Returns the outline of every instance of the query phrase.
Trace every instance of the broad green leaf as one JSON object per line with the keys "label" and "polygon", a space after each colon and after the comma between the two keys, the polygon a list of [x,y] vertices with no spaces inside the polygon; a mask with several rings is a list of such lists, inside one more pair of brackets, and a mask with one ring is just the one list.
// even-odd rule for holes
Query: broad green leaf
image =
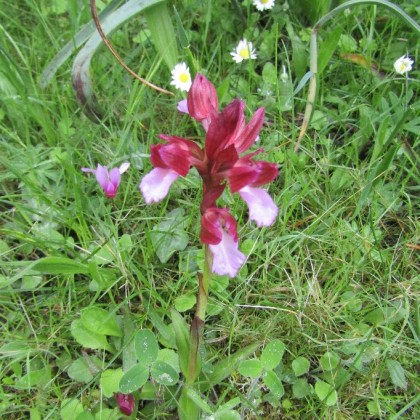
{"label": "broad green leaf", "polygon": [[[91,381],[98,370],[99,372],[100,363],[99,359],[89,356],[81,357],[77,359],[72,362],[67,371],[69,377],[75,381],[83,383],[87,383]],[[88,362],[87,358],[91,358]],[[97,365],[99,361],[99,366]],[[94,366],[94,369],[91,368]]]}
{"label": "broad green leaf", "polygon": [[170,349],[160,349],[158,353],[157,361],[159,361],[164,362],[168,364],[178,373],[180,372],[179,361],[179,357],[177,353],[174,350]]}
{"label": "broad green leaf", "polygon": [[61,420],[74,420],[77,415],[81,414],[84,410],[82,403],[79,400],[75,399],[68,398],[64,400],[63,400],[61,404],[61,411],[60,409]]}
{"label": "broad green leaf", "polygon": [[129,252],[132,250],[133,246],[132,240],[130,235],[128,234],[124,234],[120,237],[122,238],[119,238],[118,243],[119,250],[125,252]]}
{"label": "broad green leaf", "polygon": [[89,267],[86,265],[68,258],[64,257],[46,257],[40,259],[33,265],[32,269],[46,274],[58,274],[62,275],[77,274],[89,274]]}
{"label": "broad green leaf", "polygon": [[[80,31],[62,48],[42,72],[40,80],[41,89],[45,89],[57,71],[72,54],[75,50],[85,43],[88,38],[97,30],[93,21],[92,21],[82,27]],[[120,0],[113,0],[107,7],[98,14],[101,21],[102,21],[114,10],[118,7]]]}
{"label": "broad green leaf", "polygon": [[310,394],[311,390],[311,388],[309,384],[305,378],[298,378],[292,387],[293,396],[298,399],[300,399],[304,398]]}
{"label": "broad green leaf", "polygon": [[271,371],[266,371],[263,377],[263,381],[264,383],[270,390],[277,399],[281,399],[284,394],[284,388],[279,377],[275,372]]}
{"label": "broad green leaf", "polygon": [[38,287],[41,283],[43,277],[39,275],[32,275],[30,276],[24,276],[22,279],[21,289],[27,290],[28,289],[34,289]]}
{"label": "broad green leaf", "polygon": [[285,346],[283,342],[277,339],[275,339],[267,344],[262,352],[261,357],[261,362],[263,367],[268,370],[274,369],[280,362],[283,356],[285,350]]}
{"label": "broad green leaf", "polygon": [[161,318],[157,312],[150,308],[148,314],[151,321],[156,329],[159,333],[161,337],[160,338],[165,347],[176,348],[176,344],[175,335],[173,329],[166,325]]}
{"label": "broad green leaf", "polygon": [[81,320],[85,328],[97,334],[113,336],[121,337],[122,335],[121,331],[117,323],[115,314],[107,311],[103,309],[96,307],[90,307],[83,310],[81,314]]}
{"label": "broad green leaf", "polygon": [[308,59],[306,49],[299,36],[295,34],[292,24],[288,22],[286,25],[287,32],[292,46],[293,53],[292,66],[298,79],[300,79],[305,75],[307,68],[307,63]]}
{"label": "broad green leaf", "polygon": [[207,414],[212,414],[212,410],[208,404],[193,387],[188,387],[187,392],[188,397],[204,412]]}
{"label": "broad green leaf", "polygon": [[174,16],[176,24],[176,26],[177,38],[181,47],[185,49],[189,47],[190,45],[190,38],[189,33],[185,30],[180,16],[175,6],[173,6]]}
{"label": "broad green leaf", "polygon": [[194,306],[196,302],[196,296],[192,294],[184,294],[186,295],[181,295],[176,298],[174,302],[175,309],[179,312],[184,312],[194,307]]}
{"label": "broad green leaf", "polygon": [[71,325],[71,333],[74,338],[78,343],[87,348],[94,349],[102,349],[112,351],[112,347],[109,345],[105,336],[100,334],[95,333],[87,329],[83,324],[82,320],[78,319],[73,321]]}
{"label": "broad green leaf", "polygon": [[83,412],[77,415],[77,417],[75,417],[75,420],[94,420],[93,414],[88,411],[83,411]]}
{"label": "broad green leaf", "polygon": [[120,392],[119,384],[124,374],[122,367],[117,369],[108,369],[102,372],[100,380],[100,385],[103,395],[108,398],[112,397],[114,393]]}
{"label": "broad green leaf", "polygon": [[122,355],[123,365],[123,371],[125,372],[129,370],[133,366],[137,363],[136,353],[135,349],[134,336],[135,327],[132,314],[127,306],[124,307],[123,324],[123,351]]}
{"label": "broad green leaf", "polygon": [[309,360],[304,357],[298,357],[292,361],[292,366],[293,371],[297,377],[307,373],[309,370],[310,364]]}
{"label": "broad green leaf", "polygon": [[120,420],[123,418],[120,411],[118,407],[114,408],[115,409],[106,408],[102,406],[100,409],[100,411],[94,414],[94,419],[97,420]]}
{"label": "broad green leaf", "polygon": [[224,411],[220,413],[217,411],[213,416],[214,420],[240,420],[242,419],[241,414],[234,410],[227,410],[229,411]]}
{"label": "broad green leaf", "polygon": [[149,367],[142,364],[137,364],[127,371],[122,377],[119,383],[119,388],[122,392],[126,394],[131,393],[136,391],[144,385],[147,381],[149,377]]}
{"label": "broad green leaf", "polygon": [[149,365],[154,362],[157,358],[159,349],[156,337],[152,331],[148,329],[144,329],[137,332],[135,339],[135,348],[137,359],[140,362],[145,365]]}
{"label": "broad green leaf", "polygon": [[374,401],[369,401],[366,406],[370,414],[371,415],[376,417],[379,418],[381,413],[380,409],[378,405],[378,401],[376,400]]}
{"label": "broad green leaf", "polygon": [[31,370],[26,374],[18,379],[18,381],[14,384],[14,388],[21,390],[29,390],[40,387],[41,388],[47,384],[51,379],[51,371],[48,365],[43,368],[38,370]]}
{"label": "broad green leaf", "polygon": [[[199,419],[200,410],[200,406],[199,405],[201,399],[199,395],[196,399],[198,402],[197,404],[194,399],[188,396],[188,391],[189,389],[187,385],[184,385],[182,389],[181,395],[178,401],[178,414],[179,420]],[[207,403],[205,403],[207,409]]]}
{"label": "broad green leaf", "polygon": [[0,347],[0,355],[2,355],[6,357],[10,357],[17,360],[18,359],[26,357],[31,353],[31,347],[29,347],[27,343],[20,341],[11,341],[11,342],[4,344]]}
{"label": "broad green leaf", "polygon": [[340,48],[341,52],[347,53],[351,53],[356,51],[358,49],[358,45],[356,40],[350,35],[346,34],[341,34],[340,38],[339,36],[338,44]]}
{"label": "broad green leaf", "polygon": [[241,401],[239,397],[234,397],[229,401],[223,404],[218,408],[216,413],[214,414],[220,414],[226,411],[227,411],[231,410],[239,405]]}
{"label": "broad green leaf", "polygon": [[240,363],[246,359],[256,351],[260,345],[260,343],[254,343],[242,348],[236,352],[216,363],[213,366],[212,372],[208,372],[204,375],[200,376],[200,389],[203,393],[212,386],[216,385],[223,381],[226,378],[230,376],[233,372],[237,370]]}
{"label": "broad green leaf", "polygon": [[368,322],[376,326],[382,324],[394,324],[404,319],[407,315],[407,311],[405,307],[385,306],[387,307],[382,307],[374,309],[365,316],[364,321]]}
{"label": "broad green leaf", "polygon": [[171,314],[172,322],[175,332],[175,336],[176,340],[180,366],[181,371],[186,378],[188,374],[189,341],[189,330],[187,325],[185,321],[181,315],[175,310],[171,310]]}
{"label": "broad green leaf", "polygon": [[[90,64],[93,56],[103,42],[101,37],[96,30],[89,39],[84,46],[79,52],[74,61],[72,71],[73,85],[76,91],[77,97],[80,102],[85,108],[90,117],[101,116],[101,111],[97,103],[93,90],[92,81],[90,75]],[[101,21],[101,26],[103,31],[107,36],[128,20],[146,8],[154,5],[164,0],[130,0],[119,8],[108,15]]]}
{"label": "broad green leaf", "polygon": [[337,393],[331,385],[327,383],[322,381],[318,381],[315,385],[315,392],[320,401],[324,402],[327,406],[331,406],[336,404],[338,398]]}
{"label": "broad green leaf", "polygon": [[157,361],[152,364],[151,371],[151,375],[154,380],[158,383],[163,385],[170,386],[177,384],[179,377],[178,373],[168,364],[160,361]]}
{"label": "broad green leaf", "polygon": [[390,375],[392,383],[393,383],[394,387],[398,387],[403,389],[406,390],[408,385],[406,379],[404,370],[401,364],[396,360],[387,359],[386,361],[386,365]]}
{"label": "broad green leaf", "polygon": [[165,2],[160,2],[144,10],[144,17],[146,18],[147,24],[152,36],[152,40],[157,52],[163,59],[170,70],[174,67],[178,60],[177,39],[168,9]]}
{"label": "broad green leaf", "polygon": [[263,365],[259,359],[253,359],[249,360],[245,360],[240,363],[238,370],[241,375],[248,377],[254,378],[258,378],[261,374],[263,369]]}
{"label": "broad green leaf", "polygon": [[340,358],[336,353],[331,351],[332,352],[326,352],[320,359],[320,364],[321,368],[325,371],[330,371],[335,370],[338,366],[340,362]]}
{"label": "broad green leaf", "polygon": [[150,233],[152,242],[157,255],[159,259],[162,263],[166,263],[174,252],[184,250],[188,244],[188,235],[184,229],[185,222],[184,211],[183,209],[177,208],[170,212],[165,220],[154,226],[152,232]]}
{"label": "broad green leaf", "polygon": [[338,44],[342,30],[340,26],[336,26],[331,33],[327,34],[325,41],[321,43],[319,47],[318,64],[318,74],[321,74],[327,65],[331,58]]}

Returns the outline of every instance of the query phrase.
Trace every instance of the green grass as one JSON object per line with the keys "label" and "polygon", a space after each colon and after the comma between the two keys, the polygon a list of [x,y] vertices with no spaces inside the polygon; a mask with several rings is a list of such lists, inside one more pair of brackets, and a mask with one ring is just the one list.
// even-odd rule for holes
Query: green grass
{"label": "green grass", "polygon": [[[290,97],[293,88],[277,79],[284,63],[295,88],[309,58],[308,17],[295,10],[283,11],[279,1],[274,10],[260,14],[248,2],[186,2],[175,2],[183,24],[191,38],[191,51],[201,69],[218,88],[224,81],[229,86],[221,100],[224,106],[237,95],[246,101],[248,117],[260,106],[266,106],[266,120],[259,145],[265,148],[263,158],[279,164],[281,174],[268,188],[280,209],[275,226],[261,230],[248,221],[246,206],[237,197],[223,196],[238,221],[240,244],[249,257],[236,279],[216,278],[210,294],[210,314],[205,325],[206,361],[211,364],[254,342],[261,344],[253,357],[259,358],[266,343],[279,338],[287,348],[278,369],[285,393],[274,402],[265,401],[268,391],[261,378],[251,379],[236,371],[201,396],[215,408],[237,396],[241,402],[235,409],[246,418],[419,418],[419,351],[420,329],[418,256],[419,232],[419,102],[418,37],[399,20],[378,6],[357,7],[347,16],[341,15],[319,32],[321,42],[336,27],[356,41],[354,50],[343,39],[321,76],[314,118],[299,152],[293,152],[305,106],[305,89]],[[86,348],[77,342],[70,327],[86,308],[101,308],[129,321],[133,331],[150,327],[161,339],[160,346],[170,348],[150,313],[155,312],[167,325],[178,296],[197,294],[197,272],[203,263],[199,231],[200,184],[194,173],[177,182],[164,202],[147,207],[137,188],[140,180],[152,167],[147,156],[159,133],[202,137],[201,129],[175,110],[179,98],[160,95],[130,79],[105,49],[93,58],[92,73],[98,100],[106,115],[97,124],[86,118],[71,89],[71,60],[64,65],[44,92],[39,87],[40,72],[90,17],[88,6],[71,0],[65,10],[53,9],[62,2],[23,0],[13,4],[0,1],[0,105],[0,415],[5,418],[56,419],[70,398],[97,415],[115,406],[114,398],[101,394],[100,371],[124,367],[128,343],[111,337],[112,351]],[[133,69],[169,90],[170,72],[157,57],[143,20],[139,17],[111,36],[113,44]],[[176,208],[184,209],[182,222],[189,246],[162,263],[155,253],[152,230]],[[118,165],[125,160],[131,163],[114,201],[106,200],[93,177],[85,176],[79,168],[98,164]],[[34,262],[46,256],[66,257],[90,268],[83,274],[37,272]],[[258,52],[258,60],[236,66],[229,54],[243,35],[252,40]],[[304,398],[295,397],[292,361],[301,355],[311,363],[305,376],[310,390]],[[145,418],[170,418],[176,414],[176,402],[171,400],[153,405],[141,403]],[[393,73],[393,62],[408,51],[416,62],[408,80]],[[340,53],[357,53],[376,63],[382,76],[342,59]],[[337,401],[327,406],[314,391],[318,380],[335,386]],[[68,368],[78,359],[88,360],[91,375],[83,381]],[[319,363],[326,351],[338,354],[340,365],[328,372]],[[419,17],[414,2],[404,1],[401,7],[417,21]],[[194,310],[188,308],[182,315],[190,323]],[[298,39],[291,42],[290,26]],[[258,88],[272,92],[265,96]]]}

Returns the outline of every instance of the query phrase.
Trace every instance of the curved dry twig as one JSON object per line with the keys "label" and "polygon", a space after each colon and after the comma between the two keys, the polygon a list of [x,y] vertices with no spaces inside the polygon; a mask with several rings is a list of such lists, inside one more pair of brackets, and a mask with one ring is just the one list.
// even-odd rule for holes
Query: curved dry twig
{"label": "curved dry twig", "polygon": [[102,29],[99,18],[97,13],[96,4],[96,0],[90,0],[90,5],[92,17],[99,34],[103,41],[106,46],[122,67],[133,77],[138,80],[142,83],[157,91],[170,95],[174,95],[173,93],[153,84],[145,79],[141,77],[128,67],[122,59],[115,50],[106,36]]}

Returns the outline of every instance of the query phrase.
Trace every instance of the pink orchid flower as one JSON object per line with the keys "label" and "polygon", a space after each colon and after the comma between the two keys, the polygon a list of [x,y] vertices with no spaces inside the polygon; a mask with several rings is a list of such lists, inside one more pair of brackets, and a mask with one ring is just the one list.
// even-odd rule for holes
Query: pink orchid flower
{"label": "pink orchid flower", "polygon": [[130,416],[132,413],[134,409],[135,399],[133,395],[132,394],[114,393],[114,397],[116,398],[120,411],[124,414],[128,416]]}
{"label": "pink orchid flower", "polygon": [[121,175],[129,169],[130,163],[124,162],[118,167],[112,168],[109,172],[106,166],[102,166],[98,164],[96,169],[86,168],[82,168],[81,170],[86,173],[91,173],[95,174],[96,179],[99,184],[105,192],[106,197],[111,198],[115,198],[119,184],[121,179]]}
{"label": "pink orchid flower", "polygon": [[[203,180],[203,197],[200,209],[204,220],[206,213],[211,209],[212,220],[218,220],[218,226],[233,226],[232,217],[227,210],[217,209],[217,202],[228,184],[232,193],[238,193],[248,206],[250,217],[259,227],[273,225],[278,213],[278,209],[271,197],[261,186],[270,183],[278,174],[277,165],[269,162],[255,160],[254,157],[262,152],[262,148],[252,153],[244,154],[256,141],[264,121],[264,108],[259,108],[247,124],[244,113],[245,103],[237,99],[233,100],[222,112],[218,112],[218,103],[215,87],[202,75],[198,74],[194,80],[188,95],[187,102],[178,105],[178,109],[186,109],[191,117],[201,122],[206,132],[205,145],[201,147],[193,141],[175,136],[162,134],[158,137],[166,143],[151,146],[151,159],[154,169],[144,177],[139,187],[147,204],[161,200],[168,194],[170,187],[179,176],[186,176],[190,168],[194,166]],[[223,227],[217,243],[205,242],[202,237],[202,242],[210,244],[214,257],[213,272],[223,271],[232,277],[237,270],[239,261],[243,262],[245,258],[237,250],[237,238],[232,233],[228,234]],[[228,244],[237,264],[229,263],[228,258],[232,257],[224,244]],[[217,244],[223,244],[217,249]]]}

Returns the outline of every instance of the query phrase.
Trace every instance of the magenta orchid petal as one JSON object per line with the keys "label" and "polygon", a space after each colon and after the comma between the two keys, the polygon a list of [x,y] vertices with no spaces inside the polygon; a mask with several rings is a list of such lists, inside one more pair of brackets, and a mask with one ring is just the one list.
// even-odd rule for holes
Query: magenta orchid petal
{"label": "magenta orchid petal", "polygon": [[256,141],[259,136],[260,131],[264,121],[264,117],[265,113],[264,108],[259,108],[254,114],[248,124],[243,126],[241,130],[237,134],[235,141],[235,145],[237,149],[238,153],[242,153],[250,148]]}
{"label": "magenta orchid petal", "polygon": [[150,204],[154,202],[158,202],[165,198],[167,195],[171,186],[175,181],[178,178],[179,174],[171,169],[159,168],[154,168],[154,169],[143,177],[139,187],[147,204]]}
{"label": "magenta orchid petal", "polygon": [[105,193],[108,198],[111,198],[115,197],[121,179],[121,175],[119,169],[120,168],[113,168],[113,169],[107,173],[108,179],[106,184],[107,185],[103,187]]}
{"label": "magenta orchid petal", "polygon": [[249,218],[254,221],[255,221],[258,227],[271,226],[274,222],[278,213],[278,208],[269,194],[264,189],[246,186],[238,192],[247,205],[249,210]]}
{"label": "magenta orchid petal", "polygon": [[212,120],[217,116],[218,110],[218,99],[216,90],[212,83],[211,84],[205,76],[201,74],[197,74],[189,91],[188,98],[188,110],[190,115],[199,122],[202,122],[206,131]]}
{"label": "magenta orchid petal", "polygon": [[177,107],[178,111],[189,114],[188,107],[188,103],[187,99],[185,99],[178,102]]}
{"label": "magenta orchid petal", "polygon": [[222,230],[222,238],[219,244],[215,245],[208,245],[213,255],[212,271],[219,275],[227,275],[232,278],[236,276],[237,273],[245,261],[246,260],[246,256],[238,250],[238,242],[234,240],[234,238],[226,232]]}
{"label": "magenta orchid petal", "polygon": [[190,168],[190,153],[188,144],[180,138],[172,138],[165,144],[151,145],[151,161],[154,166],[167,169],[171,169],[179,174],[179,175],[186,176]]}

